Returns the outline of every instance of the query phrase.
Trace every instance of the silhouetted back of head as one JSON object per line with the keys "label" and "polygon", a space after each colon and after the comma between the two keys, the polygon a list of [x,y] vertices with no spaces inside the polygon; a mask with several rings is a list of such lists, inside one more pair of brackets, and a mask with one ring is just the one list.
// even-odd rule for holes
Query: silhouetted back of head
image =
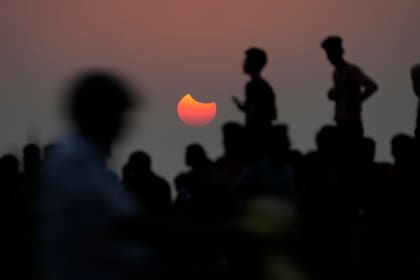
{"label": "silhouetted back of head", "polygon": [[129,161],[129,165],[135,173],[136,172],[149,172],[151,169],[151,158],[146,152],[142,151],[136,151],[130,156]]}
{"label": "silhouetted back of head", "polygon": [[19,161],[17,157],[11,154],[6,154],[0,158],[0,171],[1,175],[12,176],[14,176],[18,174],[19,172]]}
{"label": "silhouetted back of head", "polygon": [[338,36],[329,36],[331,37],[327,37],[321,44],[321,47],[326,51],[329,61],[334,65],[336,65],[342,61],[342,58],[344,53],[344,49],[342,45],[342,38]]}
{"label": "silhouetted back of head", "polygon": [[368,163],[372,163],[374,162],[376,147],[376,142],[371,138],[366,137],[366,138],[363,139],[361,145],[361,150],[363,162]]}
{"label": "silhouetted back of head", "polygon": [[246,51],[246,57],[244,65],[244,69],[245,73],[247,73],[251,75],[254,75],[259,74],[266,64],[267,62],[267,56],[264,50],[257,48],[251,48]]}
{"label": "silhouetted back of head", "polygon": [[322,153],[329,153],[333,151],[337,144],[338,138],[338,134],[336,126],[328,125],[323,127],[322,127],[316,136],[317,149]]}
{"label": "silhouetted back of head", "polygon": [[186,164],[191,167],[193,168],[202,167],[208,164],[209,160],[206,153],[204,149],[201,145],[197,144],[192,144],[187,147],[186,152]]}
{"label": "silhouetted back of head", "polygon": [[82,75],[74,84],[70,91],[70,101],[69,108],[70,114],[78,130],[83,134],[98,144],[104,145],[108,147],[115,139],[118,135],[124,123],[124,114],[132,105],[132,101],[128,87],[118,78],[111,73],[97,71],[99,72],[92,72]]}
{"label": "silhouetted back of head", "polygon": [[277,125],[270,129],[270,131],[268,141],[268,153],[269,157],[272,157],[278,159],[285,159],[285,158],[287,154],[290,149],[290,142],[288,134],[288,127],[285,125]]}
{"label": "silhouetted back of head", "polygon": [[225,150],[236,150],[240,148],[241,147],[245,140],[245,134],[244,127],[240,124],[232,122],[231,122],[224,124],[222,128],[223,136],[223,144],[225,148]]}
{"label": "silhouetted back of head", "polygon": [[403,134],[399,134],[395,136],[394,136],[391,142],[392,150],[392,154],[394,158],[396,165],[407,166],[412,165],[415,158],[415,142],[413,138],[408,135]]}
{"label": "silhouetted back of head", "polygon": [[40,166],[41,162],[41,151],[39,147],[35,144],[29,144],[24,147],[23,152],[23,164],[24,172],[34,172],[39,171]]}

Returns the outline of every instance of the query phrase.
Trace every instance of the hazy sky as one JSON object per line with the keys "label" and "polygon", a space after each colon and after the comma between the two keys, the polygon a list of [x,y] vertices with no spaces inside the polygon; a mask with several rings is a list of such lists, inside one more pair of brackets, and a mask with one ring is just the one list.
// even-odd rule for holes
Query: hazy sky
{"label": "hazy sky", "polygon": [[[305,151],[314,148],[314,135],[321,125],[332,122],[333,104],[326,99],[326,92],[331,85],[331,68],[319,46],[321,40],[327,35],[338,34],[343,36],[347,59],[357,64],[380,84],[380,91],[363,107],[366,132],[378,141],[378,160],[390,160],[389,141],[394,133],[413,131],[417,100],[412,93],[409,71],[412,64],[420,61],[420,0],[414,0],[258,0],[149,0],[0,0],[0,32],[2,40],[0,46],[0,125],[2,132],[0,139],[0,152],[16,152],[27,140],[37,140],[44,144],[56,138],[63,131],[58,104],[67,81],[83,70],[100,67],[117,71],[142,88],[146,95],[147,107],[133,115],[132,125],[116,151],[113,164],[118,167],[133,149],[145,149],[153,156],[156,171],[171,180],[184,166],[183,158],[186,145],[192,142],[202,143],[213,159],[222,153],[220,126],[228,120],[242,121],[243,117],[230,100],[233,94],[243,98],[246,78],[241,69],[244,52],[250,45],[265,48],[270,59],[264,74],[276,92],[280,122],[288,123],[294,146]],[[210,126],[203,128],[191,128],[181,124],[176,115],[177,100],[189,91],[196,99],[207,102],[216,100],[219,114]]]}

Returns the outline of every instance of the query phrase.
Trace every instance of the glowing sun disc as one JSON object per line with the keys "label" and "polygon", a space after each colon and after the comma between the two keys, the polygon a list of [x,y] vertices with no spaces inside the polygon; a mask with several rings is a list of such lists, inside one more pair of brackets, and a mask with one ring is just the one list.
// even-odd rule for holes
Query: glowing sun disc
{"label": "glowing sun disc", "polygon": [[182,97],[178,103],[177,110],[178,116],[183,123],[190,126],[197,127],[202,127],[207,125],[211,123],[214,119],[216,115],[217,111],[217,106],[215,102],[206,103],[200,102],[196,100],[192,97],[190,93],[188,93]]}

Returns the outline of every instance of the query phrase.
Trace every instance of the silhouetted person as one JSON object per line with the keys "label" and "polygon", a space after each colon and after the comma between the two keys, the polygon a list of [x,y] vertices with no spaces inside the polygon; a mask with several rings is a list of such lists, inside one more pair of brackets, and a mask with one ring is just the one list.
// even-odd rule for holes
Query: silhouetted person
{"label": "silhouetted person", "polygon": [[39,226],[38,208],[41,172],[41,152],[39,147],[35,144],[26,144],[23,149],[23,164],[22,177],[19,198],[17,205],[20,223],[19,224],[20,229],[19,242],[20,248],[18,249],[20,262],[22,267],[26,267],[20,271],[21,275],[18,277],[25,278],[32,277],[33,273],[33,264],[36,257],[35,253],[36,243],[39,239],[37,234],[39,231],[38,224]]}
{"label": "silhouetted person", "polygon": [[19,170],[20,165],[19,161],[17,157],[11,154],[7,154],[0,158],[0,179],[2,183],[1,192],[8,194],[18,191],[17,188],[19,186],[21,177]]}
{"label": "silhouetted person", "polygon": [[28,178],[28,180],[32,180],[32,179],[36,180],[39,179],[39,175],[41,167],[41,152],[39,147],[35,144],[29,144],[24,147],[23,152],[23,172],[24,176]]}
{"label": "silhouetted person", "polygon": [[162,178],[158,176],[152,171],[151,166],[152,163],[149,155],[142,151],[137,151],[131,155],[127,164],[124,168],[124,182],[129,191],[133,194],[144,208],[152,213],[159,214],[167,213],[170,209],[171,205],[171,192],[169,184]]}
{"label": "silhouetted person", "polygon": [[116,225],[122,220],[135,216],[140,212],[135,200],[121,185],[116,175],[107,169],[106,160],[125,123],[125,116],[132,105],[131,90],[119,79],[108,72],[88,72],[75,81],[69,92],[68,112],[74,125],[74,132],[55,147],[46,164],[46,173],[42,196],[42,228],[43,240],[41,253],[43,266],[48,279],[113,279],[129,279],[142,278],[146,270],[150,269],[154,266],[147,261],[150,255],[147,247],[118,237],[114,234]]}
{"label": "silhouetted person", "polygon": [[344,49],[342,45],[342,39],[336,35],[325,39],[322,43],[322,48],[326,51],[327,57],[330,62],[335,68],[333,76],[334,86],[328,93],[328,98],[335,103],[335,120],[339,128],[349,135],[359,137],[363,136],[363,129],[361,111],[362,113],[362,104],[378,90],[377,84],[370,78],[357,66],[349,63],[344,58]]}
{"label": "silhouetted person", "polygon": [[392,184],[392,196],[391,205],[395,210],[394,217],[394,224],[395,232],[393,238],[395,246],[394,256],[399,279],[417,279],[420,275],[418,264],[420,257],[420,242],[418,237],[420,233],[418,222],[420,218],[420,193],[419,189],[418,160],[416,152],[415,154],[416,146],[415,139],[408,135],[402,134],[395,135],[391,141],[392,151],[394,162],[393,173],[391,178]]}
{"label": "silhouetted person", "polygon": [[246,152],[247,144],[246,142],[247,140],[244,127],[238,123],[230,122],[223,125],[222,129],[223,137],[223,142],[224,154],[215,162],[215,166],[217,170],[218,181],[219,179],[221,184],[222,184],[225,191],[230,187],[234,179],[238,177],[247,163],[247,156]]}
{"label": "silhouetted person", "polygon": [[21,198],[21,175],[19,171],[20,162],[15,155],[7,154],[0,158],[0,217],[2,226],[0,242],[2,262],[2,268],[0,272],[0,278],[5,279],[16,279],[16,277],[21,270],[20,261],[20,244],[23,240],[21,238],[23,233],[22,230],[22,224],[23,222],[20,214]]}
{"label": "silhouetted person", "polygon": [[[207,210],[208,203],[211,199],[212,185],[212,163],[202,146],[198,144],[192,144],[187,147],[185,157],[185,163],[190,169],[188,172],[179,174],[174,181],[178,192],[178,196],[177,200],[181,205],[186,202],[194,208],[199,207],[202,211],[206,212]],[[197,212],[193,214],[199,213]]]}
{"label": "silhouetted person", "polygon": [[304,181],[304,186],[300,194],[303,233],[304,237],[304,246],[308,269],[313,275],[315,279],[336,279],[338,275],[342,276],[344,270],[349,276],[348,257],[348,216],[347,212],[349,207],[348,202],[349,198],[342,183],[341,175],[342,163],[341,153],[346,147],[341,144],[340,134],[339,130],[336,126],[328,125],[321,128],[316,136],[317,151],[308,154],[305,170]]}
{"label": "silhouetted person", "polygon": [[233,97],[233,101],[240,110],[245,113],[246,119],[246,127],[253,129],[264,129],[270,126],[272,121],[277,118],[277,114],[275,102],[275,95],[270,85],[261,77],[261,73],[267,62],[267,58],[266,53],[261,49],[255,48],[251,48],[246,51],[246,56],[243,68],[244,72],[250,76],[251,80],[246,84],[245,97],[245,101],[241,102],[235,97]]}
{"label": "silhouetted person", "polygon": [[[420,98],[420,64],[413,66],[411,70],[411,75],[413,86],[414,92],[417,97]],[[415,130],[415,137],[419,147],[420,139],[420,101],[419,103],[417,113],[416,125]]]}
{"label": "silhouetted person", "polygon": [[288,161],[288,157],[290,149],[290,143],[286,126],[277,125],[270,130],[267,146],[268,152],[265,157],[245,169],[236,181],[233,187],[234,195],[239,197],[242,201],[261,197],[270,197],[279,198],[291,202],[293,205],[296,201],[296,176],[294,168]]}
{"label": "silhouetted person", "polygon": [[394,162],[396,167],[403,169],[409,170],[413,168],[416,160],[416,156],[413,152],[414,146],[413,138],[408,135],[403,134],[399,134],[394,136],[391,143],[391,151],[394,158]]}

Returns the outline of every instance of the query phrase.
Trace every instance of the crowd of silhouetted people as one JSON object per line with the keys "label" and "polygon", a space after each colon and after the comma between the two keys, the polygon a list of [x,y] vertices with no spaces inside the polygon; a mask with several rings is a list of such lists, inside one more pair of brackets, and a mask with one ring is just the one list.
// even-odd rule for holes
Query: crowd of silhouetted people
{"label": "crowd of silhouetted people", "polygon": [[[251,77],[245,88],[244,102],[234,96],[233,101],[245,116],[245,123],[227,122],[221,127],[223,154],[215,160],[209,158],[204,147],[198,143],[191,143],[185,149],[185,163],[190,169],[177,175],[172,185],[153,171],[153,161],[146,151],[138,150],[131,154],[118,177],[106,167],[106,159],[111,153],[113,144],[124,127],[126,114],[135,105],[129,85],[116,75],[102,71],[92,71],[77,78],[69,90],[67,114],[74,124],[74,130],[63,140],[43,148],[33,143],[24,147],[21,157],[11,154],[3,155],[0,160],[2,234],[0,251],[4,267],[0,273],[2,279],[226,279],[283,279],[287,280],[324,279],[418,279],[420,275],[420,179],[419,166],[420,145],[419,120],[413,136],[401,134],[393,136],[391,143],[393,162],[375,162],[376,142],[365,134],[362,121],[362,103],[378,90],[377,84],[358,67],[345,61],[341,37],[333,36],[323,41],[322,46],[334,68],[333,86],[326,96],[335,104],[334,124],[326,124],[315,134],[316,150],[306,153],[294,149],[289,134],[289,126],[278,122],[274,90],[260,74],[267,62],[267,54],[259,48],[247,49],[243,70]],[[420,65],[411,70],[415,94],[420,96]]]}

